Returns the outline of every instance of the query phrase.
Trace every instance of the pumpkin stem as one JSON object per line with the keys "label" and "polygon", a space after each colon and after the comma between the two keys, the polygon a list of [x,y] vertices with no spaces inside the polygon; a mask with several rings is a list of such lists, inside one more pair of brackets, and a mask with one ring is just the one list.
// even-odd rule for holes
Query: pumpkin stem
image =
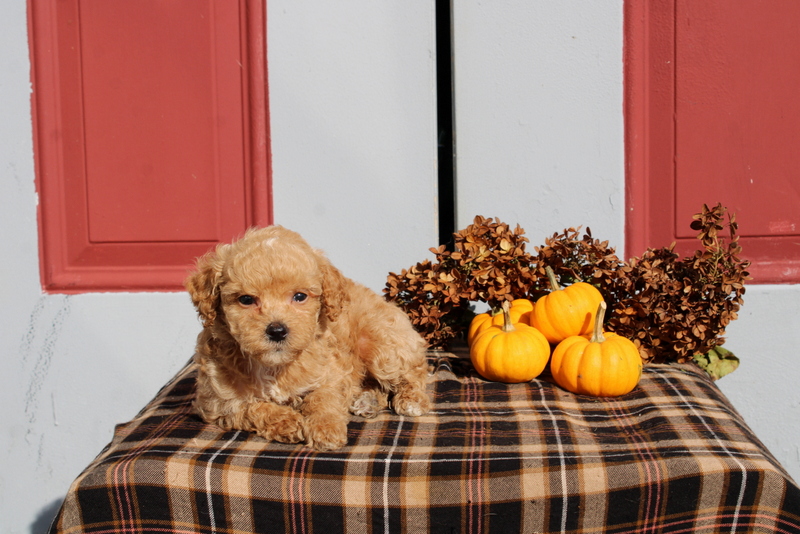
{"label": "pumpkin stem", "polygon": [[549,265],[544,267],[550,284],[553,291],[557,291],[561,289],[561,288],[555,276],[555,273]]}
{"label": "pumpkin stem", "polygon": [[605,341],[605,338],[603,334],[603,329],[602,327],[607,306],[605,302],[601,300],[596,314],[593,332],[590,342],[595,343],[601,343]]}
{"label": "pumpkin stem", "polygon": [[502,328],[503,332],[511,332],[517,330],[513,325],[510,315],[510,304],[508,300],[503,302],[502,308],[502,312],[504,317],[503,326]]}

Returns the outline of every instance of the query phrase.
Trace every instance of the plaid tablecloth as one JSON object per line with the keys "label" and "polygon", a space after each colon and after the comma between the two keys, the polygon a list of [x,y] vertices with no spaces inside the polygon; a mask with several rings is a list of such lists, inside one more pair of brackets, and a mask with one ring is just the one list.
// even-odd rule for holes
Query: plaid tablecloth
{"label": "plaid tablecloth", "polygon": [[349,426],[349,444],[341,451],[321,453],[305,447],[268,443],[245,432],[226,432],[203,423],[191,410],[196,370],[189,364],[133,421],[118,426],[111,443],[72,485],[53,528],[53,532],[147,532],[210,533],[283,532],[300,534],[350,532],[481,532],[688,533],[719,532],[800,532],[800,490],[742,420],[718,389],[692,366],[649,366],[634,392],[612,400],[572,395],[544,379],[510,386],[481,380],[463,359],[433,355],[429,390],[436,402],[433,413],[416,419],[385,412],[372,420],[354,419]]}

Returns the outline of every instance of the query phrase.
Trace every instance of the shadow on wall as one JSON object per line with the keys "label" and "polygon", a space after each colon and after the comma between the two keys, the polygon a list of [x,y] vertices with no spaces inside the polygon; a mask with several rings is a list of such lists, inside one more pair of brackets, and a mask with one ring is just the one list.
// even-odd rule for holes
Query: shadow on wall
{"label": "shadow on wall", "polygon": [[34,520],[31,524],[30,529],[30,534],[46,534],[49,530],[52,522],[59,510],[63,501],[63,497],[62,499],[57,499],[41,509]]}

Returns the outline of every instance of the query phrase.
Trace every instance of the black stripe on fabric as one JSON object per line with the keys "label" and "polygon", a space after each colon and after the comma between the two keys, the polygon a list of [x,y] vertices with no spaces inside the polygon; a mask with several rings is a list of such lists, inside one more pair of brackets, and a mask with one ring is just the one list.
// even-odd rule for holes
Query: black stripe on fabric
{"label": "black stripe on fabric", "polygon": [[372,532],[376,533],[391,532],[400,532],[402,523],[402,512],[400,508],[395,506],[391,506],[385,507],[379,506],[369,509],[369,515],[371,520]]}
{"label": "black stripe on fabric", "polygon": [[257,499],[252,500],[253,525],[254,531],[258,533],[281,532],[289,532],[288,526],[285,522],[285,505],[272,501]]}
{"label": "black stripe on fabric", "polygon": [[226,505],[227,500],[225,495],[214,492],[207,492],[193,492],[193,498],[197,524],[210,526],[213,530],[222,532],[229,528],[228,521],[230,517]]}
{"label": "black stripe on fabric", "polygon": [[117,499],[113,496],[116,488],[96,487],[82,488],[78,496],[82,523],[86,525],[102,524],[112,522],[116,519],[116,515],[113,511],[117,509]]}
{"label": "black stripe on fabric", "polygon": [[696,476],[688,476],[669,480],[667,489],[665,507],[664,505],[663,514],[668,517],[675,516],[696,510],[698,505],[702,488],[702,482],[700,477]]}
{"label": "black stripe on fabric", "polygon": [[516,532],[528,532],[522,523],[522,503],[519,501],[510,501],[508,502],[496,502],[488,505],[487,515],[489,526],[488,532],[492,533],[501,534]]}
{"label": "black stripe on fabric", "polygon": [[640,517],[641,504],[643,499],[643,489],[639,487],[612,490],[608,494],[607,516],[610,523],[613,519],[613,524],[618,525],[633,525],[637,523]]}
{"label": "black stripe on fabric", "polygon": [[[313,532],[332,533],[345,532],[344,515],[342,507],[338,506],[316,504],[311,506],[308,516],[310,524],[314,526]],[[278,532],[271,527],[270,529],[262,532]]]}
{"label": "black stripe on fabric", "polygon": [[146,523],[151,522],[154,524],[170,524],[172,520],[172,516],[168,491],[165,487],[157,485],[140,485],[135,486],[136,503],[137,515],[139,520]]}

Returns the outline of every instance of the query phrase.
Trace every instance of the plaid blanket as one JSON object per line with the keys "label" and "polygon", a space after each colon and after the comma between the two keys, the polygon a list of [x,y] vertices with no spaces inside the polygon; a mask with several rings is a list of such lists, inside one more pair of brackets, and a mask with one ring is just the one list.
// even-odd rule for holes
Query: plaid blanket
{"label": "plaid blanket", "polygon": [[190,363],[133,421],[118,426],[111,443],[72,485],[51,532],[77,533],[148,532],[211,533],[281,532],[302,534],[348,532],[498,532],[629,533],[650,532],[800,532],[800,490],[752,432],[712,382],[693,366],[648,365],[640,384],[631,394],[609,400],[576,396],[541,378],[526,384],[507,385],[481,380],[463,359],[433,355],[429,390],[435,401],[434,413],[418,418],[401,417],[387,411],[372,420],[354,418],[349,427],[349,444],[341,451],[322,453],[305,447],[270,443],[244,432],[226,432],[203,423],[191,410],[196,371]]}

